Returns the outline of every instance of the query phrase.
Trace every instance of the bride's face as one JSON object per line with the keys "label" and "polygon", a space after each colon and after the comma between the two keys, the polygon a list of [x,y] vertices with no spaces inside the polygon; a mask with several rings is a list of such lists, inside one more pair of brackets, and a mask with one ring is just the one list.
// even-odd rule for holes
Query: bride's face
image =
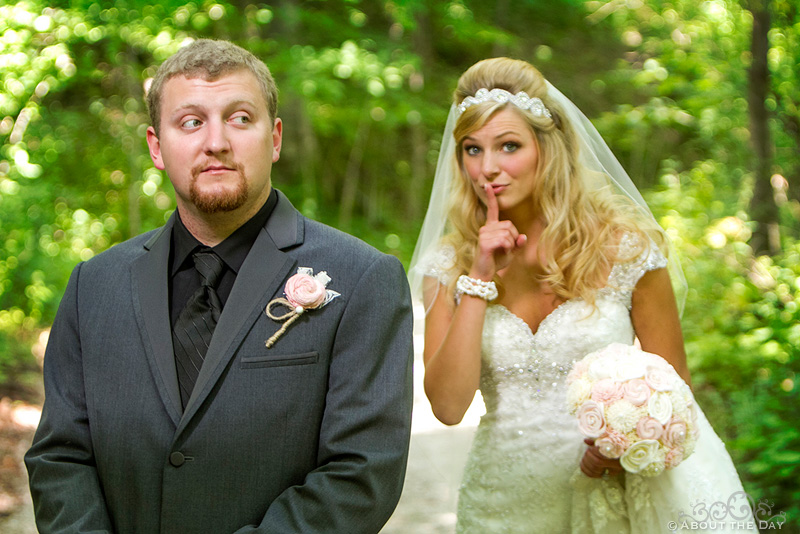
{"label": "bride's face", "polygon": [[486,204],[486,193],[484,186],[489,183],[495,194],[501,214],[514,210],[530,208],[533,203],[533,191],[537,174],[537,166],[539,155],[536,139],[529,125],[517,112],[509,106],[493,115],[482,128],[465,137],[461,145],[463,166],[472,183],[475,194]]}

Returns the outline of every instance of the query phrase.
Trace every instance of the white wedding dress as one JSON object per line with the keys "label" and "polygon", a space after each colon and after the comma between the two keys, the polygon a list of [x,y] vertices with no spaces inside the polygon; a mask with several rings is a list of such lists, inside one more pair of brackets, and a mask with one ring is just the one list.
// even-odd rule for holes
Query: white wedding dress
{"label": "white wedding dress", "polygon": [[[630,316],[632,291],[640,277],[649,270],[666,266],[666,258],[653,246],[634,261],[613,266],[607,285],[597,294],[596,309],[579,298],[565,302],[544,319],[535,333],[518,317],[501,305],[490,305],[486,311],[482,347],[482,367],[480,388],[487,409],[478,426],[459,492],[457,532],[465,534],[517,533],[663,533],[696,530],[702,520],[714,518],[719,523],[734,521],[728,530],[722,525],[713,527],[715,532],[756,532],[742,527],[753,521],[745,494],[727,451],[700,410],[698,421],[700,436],[695,453],[674,469],[652,478],[629,474],[605,479],[591,479],[580,473],[579,462],[586,448],[574,417],[567,412],[565,378],[574,363],[587,354],[613,343],[632,344],[635,338]],[[626,235],[619,246],[635,247],[634,235]],[[429,274],[441,276],[442,270],[429,265]]]}

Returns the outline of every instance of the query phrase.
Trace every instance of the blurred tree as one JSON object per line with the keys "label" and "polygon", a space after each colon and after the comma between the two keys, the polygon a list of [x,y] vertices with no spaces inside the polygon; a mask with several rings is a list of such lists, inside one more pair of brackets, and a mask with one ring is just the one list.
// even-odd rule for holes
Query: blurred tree
{"label": "blurred tree", "polygon": [[[0,4],[0,381],[24,381],[23,371],[37,369],[32,351],[38,354],[72,267],[118,242],[162,224],[176,204],[167,177],[151,166],[143,136],[149,120],[141,97],[157,65],[192,37],[230,38],[265,59],[281,88],[279,111],[285,123],[283,154],[273,179],[306,215],[337,225],[408,261],[426,207],[443,128],[458,75],[477,60],[501,54],[529,60],[594,120],[667,229],[684,264],[691,288],[684,320],[687,344],[699,397],[742,468],[747,489],[798,516],[797,458],[781,450],[798,450],[798,415],[779,403],[797,403],[797,309],[800,299],[797,246],[800,185],[800,37],[797,1],[791,0],[610,0],[526,0],[491,2],[472,0],[284,0],[268,3],[243,1],[25,0]],[[766,222],[776,229],[771,258],[760,258]]]}
{"label": "blurred tree", "polygon": [[467,65],[489,54],[502,41],[504,50],[518,55],[535,50],[545,67],[556,56],[568,57],[573,47],[596,49],[588,44],[612,39],[611,33],[592,29],[583,35],[580,2],[566,2],[558,15],[536,0],[519,3],[517,13],[534,22],[523,27],[543,35],[545,29],[561,32],[560,47],[550,48],[540,39],[512,34],[513,25],[522,30],[519,20],[480,4],[472,8],[461,2],[409,0],[392,2],[332,1],[285,1],[270,5],[245,2],[119,1],[114,2],[25,0],[0,6],[0,134],[3,142],[0,152],[0,311],[0,380],[20,364],[33,365],[30,348],[51,321],[71,267],[116,243],[162,223],[175,204],[166,176],[151,166],[143,136],[148,120],[143,100],[144,85],[157,66],[187,39],[198,37],[227,38],[242,43],[267,61],[279,82],[286,137],[283,156],[276,170],[275,184],[289,192],[306,214],[339,225],[407,259],[419,224],[437,155],[439,131],[446,115],[455,78]]}
{"label": "blurred tree", "polygon": [[754,252],[776,255],[781,249],[778,222],[778,210],[774,200],[773,187],[771,183],[773,150],[769,128],[769,113],[766,106],[770,87],[770,75],[768,63],[770,19],[769,0],[748,0],[747,7],[753,17],[751,44],[751,62],[748,79],[748,100],[751,142],[754,152],[754,183],[749,212],[756,225],[751,241]]}

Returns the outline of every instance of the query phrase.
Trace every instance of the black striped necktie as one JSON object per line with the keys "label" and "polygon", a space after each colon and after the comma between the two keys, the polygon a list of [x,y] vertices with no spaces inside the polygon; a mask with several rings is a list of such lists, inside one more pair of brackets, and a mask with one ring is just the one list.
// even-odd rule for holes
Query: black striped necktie
{"label": "black striped necktie", "polygon": [[180,314],[173,329],[173,342],[182,406],[185,407],[190,397],[201,368],[222,308],[216,289],[224,268],[223,262],[214,252],[205,251],[192,254],[195,266],[201,277],[201,285],[191,297]]}

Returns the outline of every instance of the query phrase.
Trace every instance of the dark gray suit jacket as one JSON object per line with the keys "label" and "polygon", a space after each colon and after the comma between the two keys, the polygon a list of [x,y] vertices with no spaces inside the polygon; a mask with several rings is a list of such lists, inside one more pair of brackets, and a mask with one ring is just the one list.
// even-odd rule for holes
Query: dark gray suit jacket
{"label": "dark gray suit jacket", "polygon": [[[168,311],[168,264],[172,219],[162,228],[121,244],[75,267],[48,340],[44,371],[46,397],[41,422],[26,458],[38,526],[41,532],[197,533],[376,533],[395,508],[401,490],[408,450],[411,406],[412,322],[408,289],[401,263],[354,238],[301,216],[281,193],[278,204],[244,262],[223,311],[191,399],[181,413]],[[282,325],[265,316],[266,303],[282,295],[285,282],[300,266],[329,273],[329,288],[342,294],[324,307],[304,313],[269,350],[264,343]]]}

